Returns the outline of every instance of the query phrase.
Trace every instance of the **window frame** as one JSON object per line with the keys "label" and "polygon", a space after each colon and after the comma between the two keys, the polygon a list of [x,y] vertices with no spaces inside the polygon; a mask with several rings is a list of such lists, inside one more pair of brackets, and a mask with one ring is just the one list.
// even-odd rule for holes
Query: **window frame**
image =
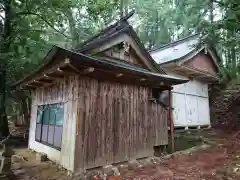
{"label": "window frame", "polygon": [[[59,103],[45,104],[41,105],[37,105],[37,112],[35,132],[35,141],[50,147],[60,151],[61,150],[62,142],[61,142],[60,147],[54,145],[55,129],[55,127],[62,127],[61,137],[61,141],[62,141],[63,126],[64,120],[64,103],[60,102]],[[62,106],[63,110],[62,114],[63,116],[63,120],[61,125],[57,125],[56,122],[56,116],[55,114],[54,124],[50,124],[50,122],[51,106],[55,106],[53,105],[58,105]],[[48,142],[49,126],[54,126],[53,135],[53,144],[49,143]],[[42,139],[43,125],[47,125],[47,138],[46,142],[42,141]],[[47,118],[48,124],[44,124],[43,122],[44,114],[44,108],[46,108],[46,105],[49,110],[48,111],[48,120]],[[40,136],[38,140],[37,136],[37,125],[41,125],[40,130]],[[43,110],[39,121],[39,108]]]}

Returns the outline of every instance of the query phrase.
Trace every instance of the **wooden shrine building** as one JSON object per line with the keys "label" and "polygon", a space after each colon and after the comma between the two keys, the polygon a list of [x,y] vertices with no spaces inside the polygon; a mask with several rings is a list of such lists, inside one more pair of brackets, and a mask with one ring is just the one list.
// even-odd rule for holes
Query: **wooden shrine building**
{"label": "wooden shrine building", "polygon": [[184,83],[188,81],[184,79],[172,77],[165,74],[157,65],[143,46],[132,27],[128,24],[127,20],[130,14],[102,31],[75,50],[69,50],[55,46],[50,51],[47,55],[44,64],[38,69],[28,76],[18,81],[15,85],[21,88],[30,90],[32,98],[31,118],[29,140],[29,148],[39,152],[46,153],[49,159],[55,161],[70,171],[74,171],[102,166],[108,164],[116,163],[145,157],[152,156],[154,147],[168,144],[168,129],[167,125],[168,109],[152,100],[159,93],[165,90],[170,90],[173,85]]}

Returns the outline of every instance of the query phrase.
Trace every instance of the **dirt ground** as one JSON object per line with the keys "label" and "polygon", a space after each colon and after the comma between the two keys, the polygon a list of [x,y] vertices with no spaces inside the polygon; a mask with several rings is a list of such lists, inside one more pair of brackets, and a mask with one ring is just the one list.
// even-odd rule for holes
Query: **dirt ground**
{"label": "dirt ground", "polygon": [[58,167],[55,163],[51,161],[41,162],[37,162],[36,160],[36,156],[35,152],[33,152],[25,148],[17,148],[19,149],[15,149],[15,154],[12,159],[13,163],[12,164],[12,169],[13,171],[16,176],[16,180],[67,180],[72,179],[68,176],[66,171]]}
{"label": "dirt ground", "polygon": [[[156,165],[146,166],[132,170],[127,171],[121,179],[132,180],[240,180],[240,131],[232,133],[225,134],[221,132],[214,131],[207,135],[209,139],[210,139],[216,143],[206,150],[200,150],[196,152],[186,154],[173,157],[167,159],[163,159],[161,163]],[[13,163],[12,168],[16,176],[16,179],[29,180],[61,180],[74,179],[67,175],[66,171],[59,169],[55,163],[51,162],[47,162],[37,163],[35,160],[35,153],[29,151],[25,149],[16,149],[16,155],[13,159]]]}

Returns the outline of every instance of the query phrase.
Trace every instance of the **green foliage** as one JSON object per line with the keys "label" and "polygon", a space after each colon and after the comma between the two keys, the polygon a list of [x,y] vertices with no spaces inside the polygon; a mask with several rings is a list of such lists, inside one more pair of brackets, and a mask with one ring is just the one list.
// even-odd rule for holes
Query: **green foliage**
{"label": "green foliage", "polygon": [[[198,32],[204,32],[209,34],[209,45],[214,45],[220,50],[219,54],[223,56],[224,62],[223,66],[229,63],[237,69],[235,64],[238,64],[239,58],[239,35],[238,35],[240,16],[240,2],[233,0],[204,0],[200,1],[196,0],[127,0],[99,0],[97,1],[91,0],[11,0],[11,5],[12,9],[11,20],[12,29],[11,36],[11,48],[9,52],[11,55],[10,67],[17,63],[16,69],[18,78],[20,74],[24,74],[36,66],[43,58],[48,49],[54,44],[65,47],[72,48],[86,40],[105,26],[119,18],[122,13],[124,14],[135,8],[136,13],[132,23],[136,29],[140,37],[148,48],[156,47],[185,36]],[[0,29],[3,29],[3,24],[1,23]],[[12,73],[15,74],[10,78],[14,78],[16,73]]]}
{"label": "green foliage", "polygon": [[[130,21],[147,48],[152,48],[160,46],[169,42],[197,32],[202,32],[208,35],[204,42],[211,47],[213,46],[218,50],[218,54],[223,58],[220,64],[222,81],[227,82],[238,77],[240,70],[239,60],[240,56],[239,29],[240,31],[240,1],[236,0],[141,0],[40,0],[0,0],[0,48],[1,52],[0,61],[0,68],[6,69],[6,81],[0,78],[0,87],[6,87],[9,92],[8,85],[31,71],[37,67],[53,44],[72,49],[90,37],[109,24],[115,21],[128,12],[134,9],[136,13]],[[27,93],[14,91],[8,94],[7,104],[12,104],[22,102]],[[8,108],[8,112],[15,112],[14,107]],[[0,91],[0,101],[2,94],[6,94]],[[8,4],[11,9],[6,9]]]}
{"label": "green foliage", "polygon": [[[52,45],[57,45],[69,48],[74,48],[94,34],[118,16],[119,9],[119,1],[115,1],[105,0],[101,1],[69,0],[7,0],[3,1],[0,1],[0,30],[1,34],[0,39],[0,50],[1,54],[0,59],[0,90],[0,132],[4,132],[6,128],[6,110],[8,115],[21,114],[26,114],[29,95],[27,92],[23,92],[16,90],[11,90],[10,85],[19,78],[34,70],[42,61]],[[16,109],[21,109],[21,112],[16,112]]]}
{"label": "green foliage", "polygon": [[239,42],[240,38],[239,33],[240,23],[240,1],[236,0],[201,0],[203,1],[195,0],[159,0],[161,1],[151,0],[142,1],[140,0],[135,0],[135,8],[138,14],[139,21],[138,32],[142,40],[148,48],[158,47],[171,41],[199,32],[209,35],[203,41],[208,44],[209,47],[214,47],[219,55],[223,60],[219,63],[222,68],[221,72],[222,82],[226,82],[226,79],[236,79],[239,75],[240,70],[239,66],[240,56]]}

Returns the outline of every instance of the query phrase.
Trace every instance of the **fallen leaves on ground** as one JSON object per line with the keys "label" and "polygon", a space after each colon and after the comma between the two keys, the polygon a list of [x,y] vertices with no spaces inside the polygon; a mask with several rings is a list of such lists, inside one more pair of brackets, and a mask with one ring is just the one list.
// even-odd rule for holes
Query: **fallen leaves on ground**
{"label": "fallen leaves on ground", "polygon": [[215,135],[217,140],[217,144],[207,150],[199,151],[186,155],[182,155],[165,160],[163,160],[163,163],[159,165],[146,167],[132,171],[127,172],[124,179],[148,180],[146,179],[153,180],[233,180],[239,180],[240,178],[240,161],[240,131],[238,131],[231,134],[232,135],[227,135],[223,132],[219,132]]}
{"label": "fallen leaves on ground", "polygon": [[[194,152],[189,154],[172,157],[168,159],[164,159],[161,164],[155,164],[127,171],[122,180],[240,180],[240,130],[229,134],[223,132],[213,131],[209,138],[217,143],[211,147],[211,148]],[[64,180],[71,179],[71,177],[67,175],[66,171],[61,171],[55,163],[51,162],[36,163],[33,153],[29,151],[24,150],[16,152],[22,156],[27,158],[27,162],[18,158],[13,161],[13,169],[17,179],[26,180]]]}

